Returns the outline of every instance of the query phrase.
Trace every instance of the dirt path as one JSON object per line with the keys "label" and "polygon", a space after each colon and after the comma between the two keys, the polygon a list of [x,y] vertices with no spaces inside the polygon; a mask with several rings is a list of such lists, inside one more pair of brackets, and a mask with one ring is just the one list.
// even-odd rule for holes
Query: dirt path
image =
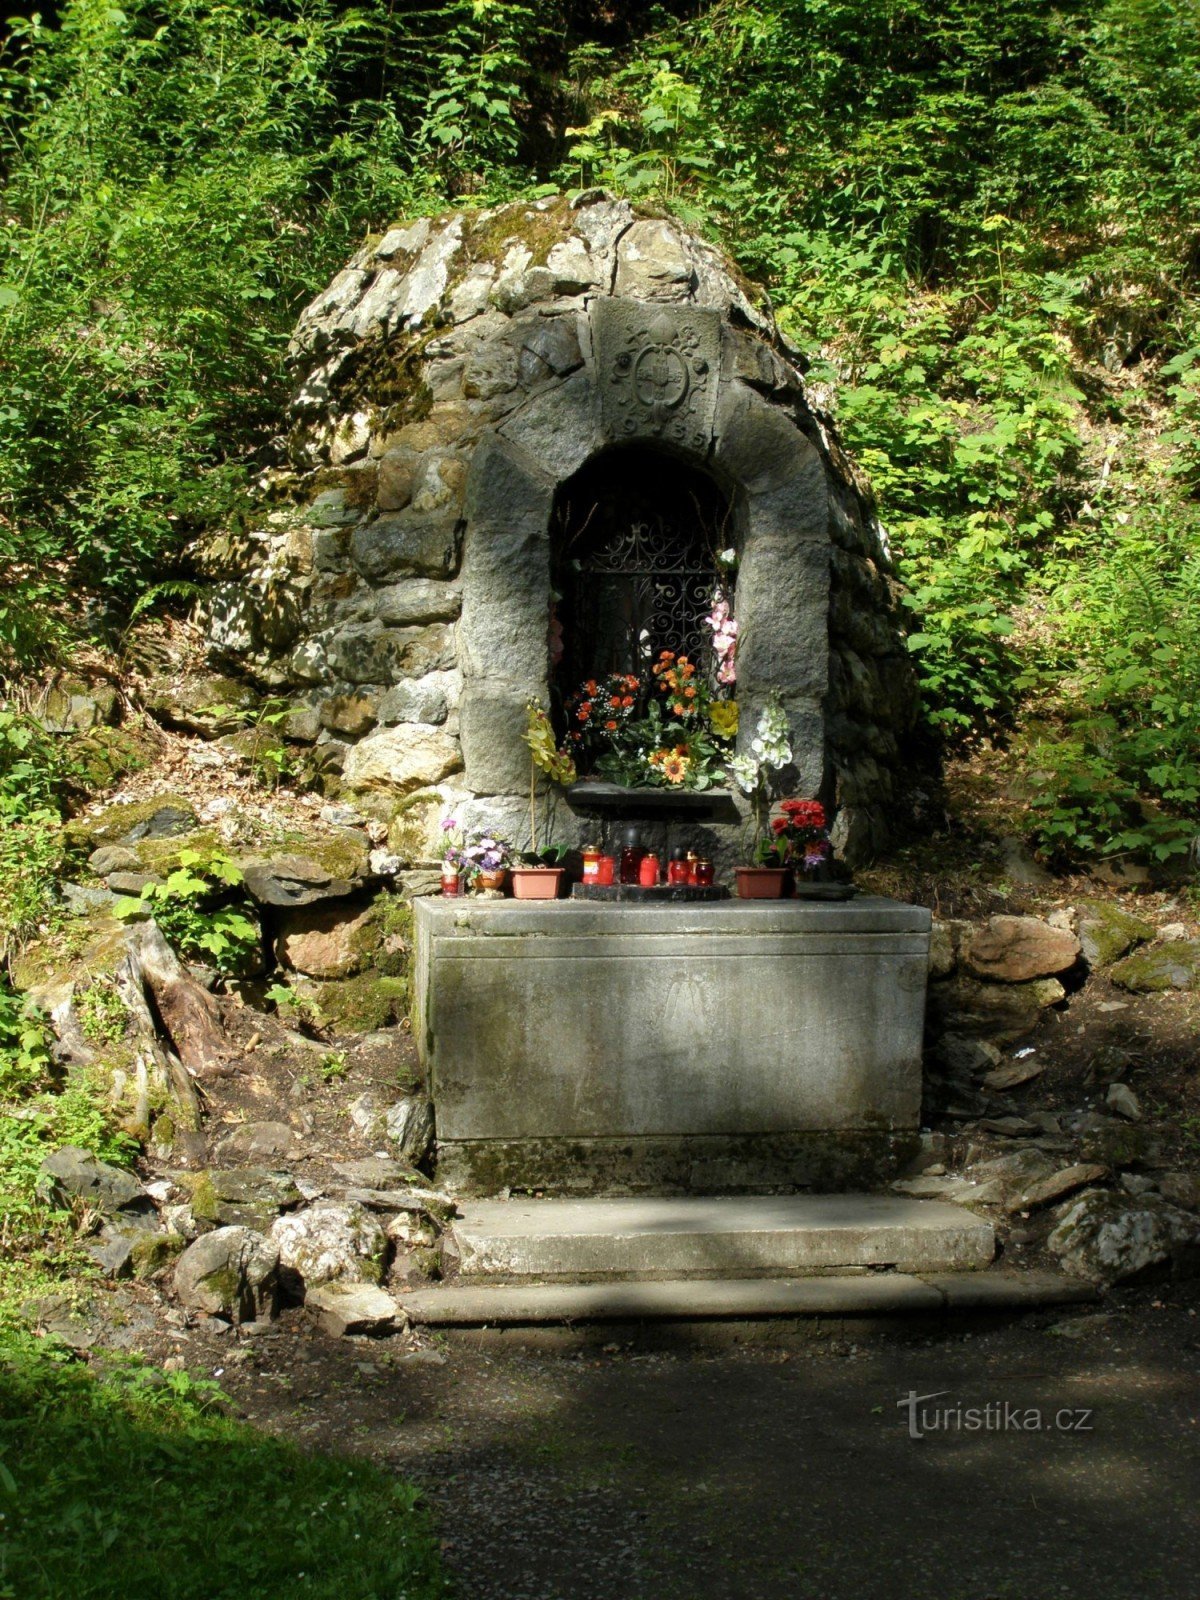
{"label": "dirt path", "polygon": [[[447,1560],[465,1600],[912,1600],[1181,1600],[1195,1593],[1200,1575],[1200,1288],[1129,1293],[1112,1315],[1069,1320],[1078,1336],[1054,1335],[1055,1315],[953,1340],[822,1341],[789,1348],[653,1354],[619,1347],[575,1356],[488,1350],[459,1342],[412,1353],[393,1342],[327,1341],[295,1313],[273,1335],[234,1348],[226,1337],[226,1383],[256,1421],[314,1442],[360,1451],[422,1482],[442,1525]],[[1044,1431],[989,1428],[909,1437],[902,1397],[946,1390],[939,1406],[1041,1408]],[[1053,1419],[1066,1407],[1081,1430],[1056,1431]]]}

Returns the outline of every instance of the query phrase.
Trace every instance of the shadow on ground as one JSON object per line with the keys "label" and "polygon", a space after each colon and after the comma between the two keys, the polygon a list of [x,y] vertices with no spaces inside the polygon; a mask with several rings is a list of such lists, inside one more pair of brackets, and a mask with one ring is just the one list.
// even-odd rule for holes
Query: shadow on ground
{"label": "shadow on ground", "polygon": [[[849,1600],[888,1595],[903,1600],[1128,1600],[1178,1600],[1195,1592],[1200,1466],[1200,1294],[1192,1284],[1128,1294],[1115,1314],[1055,1312],[971,1336],[877,1340],[856,1347],[845,1334],[793,1346],[654,1353],[616,1345],[570,1354],[531,1353],[513,1336],[461,1336],[412,1356],[365,1344],[330,1348],[297,1319],[277,1337],[297,1344],[291,1391],[247,1367],[235,1387],[259,1420],[362,1452],[421,1483],[438,1520],[447,1561],[464,1600]],[[991,1423],[909,1436],[905,1396],[940,1394],[924,1408],[993,1408]],[[1048,1331],[1066,1322],[1074,1337]]]}

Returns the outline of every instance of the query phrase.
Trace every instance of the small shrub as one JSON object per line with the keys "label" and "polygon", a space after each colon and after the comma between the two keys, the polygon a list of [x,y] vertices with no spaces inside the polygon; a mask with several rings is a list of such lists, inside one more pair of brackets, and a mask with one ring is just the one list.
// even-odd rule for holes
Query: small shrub
{"label": "small shrub", "polygon": [[182,849],[179,856],[179,866],[160,884],[147,884],[140,898],[126,897],[116,902],[115,915],[124,919],[152,916],[181,958],[209,965],[226,976],[245,971],[260,950],[261,932],[251,902],[237,892],[243,881],[241,870],[222,852],[203,853],[192,849]]}

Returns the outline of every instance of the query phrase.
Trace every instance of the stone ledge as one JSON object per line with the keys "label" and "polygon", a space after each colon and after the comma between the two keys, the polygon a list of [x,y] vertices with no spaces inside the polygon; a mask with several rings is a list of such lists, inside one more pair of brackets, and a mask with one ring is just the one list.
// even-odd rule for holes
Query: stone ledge
{"label": "stone ledge", "polygon": [[961,1310],[1019,1310],[1089,1302],[1096,1297],[1091,1287],[1057,1274],[976,1273],[926,1279],[906,1273],[797,1279],[668,1281],[602,1284],[443,1286],[401,1296],[401,1307],[414,1325],[448,1327],[519,1326],[597,1322],[694,1321],[787,1318],[922,1316],[940,1318]]}
{"label": "stone ledge", "polygon": [[452,1231],[462,1275],[576,1279],[597,1275],[626,1278],[737,1277],[755,1273],[790,1274],[853,1268],[893,1268],[902,1272],[957,1271],[987,1267],[995,1253],[992,1225],[962,1207],[889,1195],[855,1194],[827,1195],[802,1194],[746,1197],[648,1196],[644,1198],[463,1201]]}

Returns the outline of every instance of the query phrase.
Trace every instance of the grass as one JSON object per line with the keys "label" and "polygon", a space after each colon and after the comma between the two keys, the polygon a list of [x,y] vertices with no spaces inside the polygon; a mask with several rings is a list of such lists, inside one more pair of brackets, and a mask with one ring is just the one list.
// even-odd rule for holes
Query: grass
{"label": "grass", "polygon": [[[311,1454],[229,1417],[216,1386],[132,1360],[98,1371],[77,1360],[54,1338],[36,1339],[22,1323],[21,1307],[40,1294],[72,1295],[94,1271],[75,1242],[76,1219],[38,1191],[38,1172],[45,1155],[65,1144],[79,1144],[105,1160],[129,1163],[137,1147],[112,1126],[102,1088],[80,1071],[65,1080],[53,1069],[43,1028],[25,1018],[10,993],[0,1020],[0,1600],[241,1600],[244,1595],[275,1592],[305,1600],[434,1600],[447,1594],[433,1537],[412,1485],[350,1458]],[[117,1021],[104,997],[90,1014],[99,1032],[112,1032]]]}
{"label": "grass", "polygon": [[433,1600],[449,1593],[415,1489],[369,1465],[337,1457],[311,1455],[222,1414],[217,1386],[131,1364],[100,1379],[46,1342],[13,1330],[0,1333],[0,1597],[5,1600],[227,1600],[253,1593],[276,1592],[316,1600]]}

